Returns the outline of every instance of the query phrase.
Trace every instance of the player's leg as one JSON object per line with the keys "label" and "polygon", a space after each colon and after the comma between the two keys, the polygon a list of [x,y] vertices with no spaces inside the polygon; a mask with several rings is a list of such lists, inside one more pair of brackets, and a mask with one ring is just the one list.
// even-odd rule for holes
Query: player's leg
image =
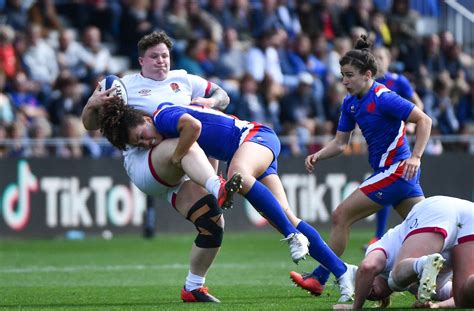
{"label": "player's leg", "polygon": [[308,247],[308,241],[306,237],[298,232],[298,230],[294,227],[285,214],[278,201],[268,188],[262,183],[255,178],[261,176],[269,167],[274,160],[275,155],[270,149],[257,143],[249,142],[244,142],[235,153],[229,166],[228,174],[232,175],[238,172],[242,175],[243,181],[241,192],[242,195],[287,238],[289,243],[293,261],[297,262],[302,259],[309,252]]}
{"label": "player's leg", "polygon": [[[403,290],[411,284],[421,278],[423,282],[420,281],[420,289],[418,290],[429,292],[435,289],[436,277],[443,264],[444,260],[440,254],[444,243],[444,236],[436,232],[425,232],[421,229],[420,232],[415,234],[409,235],[404,242],[397,258],[389,278],[389,284],[392,290]],[[423,283],[428,278],[429,285],[424,289]]]}
{"label": "player's leg", "polygon": [[206,287],[204,287],[205,277],[220,249],[223,237],[224,225],[224,218],[221,210],[217,205],[216,199],[202,188],[191,181],[187,181],[182,185],[177,194],[175,205],[178,212],[194,224],[198,230],[198,234],[192,247],[190,255],[190,267],[181,296],[184,302],[219,302],[219,300],[208,293]]}
{"label": "player's leg", "polygon": [[[289,206],[288,200],[279,176],[275,174],[271,174],[264,177],[261,181],[265,186],[267,186],[279,202],[288,218],[296,228],[308,238],[310,242],[309,251],[311,257],[312,257],[324,266],[335,275],[338,280],[347,270],[347,268],[343,261],[335,254],[323,240],[317,230],[309,224],[295,216]],[[315,295],[319,295],[322,293],[323,289],[319,282],[311,273],[302,275],[293,271],[290,275],[295,284],[309,291]]]}
{"label": "player's leg", "polygon": [[241,185],[241,180],[234,178],[227,181],[217,175],[214,168],[209,161],[203,150],[195,143],[181,161],[181,167],[175,165],[170,161],[177,144],[178,139],[171,139],[165,140],[154,148],[151,152],[151,161],[154,174],[157,178],[169,184],[173,185],[179,182],[184,173],[192,180],[206,189],[217,198],[220,206],[226,203],[232,202],[232,196],[238,190]]}
{"label": "player's leg", "polygon": [[463,243],[456,245],[452,250],[453,278],[453,293],[456,307],[470,308],[474,307],[474,266],[472,260],[472,256],[474,253],[474,238]]}

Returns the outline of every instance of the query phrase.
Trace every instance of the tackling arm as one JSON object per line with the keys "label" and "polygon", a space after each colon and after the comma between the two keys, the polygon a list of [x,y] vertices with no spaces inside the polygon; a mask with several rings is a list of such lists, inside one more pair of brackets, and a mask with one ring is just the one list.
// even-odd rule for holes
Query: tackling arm
{"label": "tackling arm", "polygon": [[228,95],[225,90],[224,90],[215,83],[211,83],[211,87],[209,93],[209,97],[205,98],[202,97],[198,97],[192,100],[191,104],[197,104],[216,109],[222,111],[224,111],[229,104],[230,103],[230,99]]}
{"label": "tackling arm", "polygon": [[373,283],[375,278],[379,273],[383,271],[386,263],[386,258],[384,252],[380,250],[374,250],[367,255],[362,262],[357,272],[355,286],[355,292],[354,309],[359,309],[363,307],[365,301],[371,292],[374,291],[377,295],[377,289],[373,287]]}

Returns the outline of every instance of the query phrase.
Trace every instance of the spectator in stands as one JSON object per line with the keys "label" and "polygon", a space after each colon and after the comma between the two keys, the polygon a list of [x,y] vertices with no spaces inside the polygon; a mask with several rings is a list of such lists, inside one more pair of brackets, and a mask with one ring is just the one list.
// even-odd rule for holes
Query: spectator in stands
{"label": "spectator in stands", "polygon": [[445,69],[445,61],[443,56],[441,52],[440,39],[438,34],[432,34],[425,37],[423,41],[422,52],[422,67],[423,72],[426,72],[426,76],[431,77],[437,76],[439,74]]}
{"label": "spectator in stands", "polygon": [[239,80],[243,75],[245,71],[245,46],[238,39],[238,34],[235,28],[227,28],[224,33],[223,45],[222,45],[220,53],[220,58],[218,59],[219,65],[223,70],[226,74],[221,78],[235,80]]}
{"label": "spectator in stands", "polygon": [[27,76],[23,71],[18,71],[13,80],[12,87],[8,94],[11,100],[12,105],[16,111],[24,115],[30,121],[35,118],[42,117],[47,117],[47,111],[37,97],[35,92],[36,86]]}
{"label": "spectator in stands", "polygon": [[248,0],[231,0],[230,9],[232,16],[231,25],[237,30],[238,36],[240,41],[252,41],[252,34],[251,25],[252,21],[251,14],[251,7]]}
{"label": "spectator in stands", "polygon": [[6,77],[5,73],[0,70],[0,124],[4,124],[6,125],[11,124],[14,120],[15,114],[14,116],[13,108],[11,104],[10,98],[4,93],[4,89],[6,81]]}
{"label": "spectator in stands", "polygon": [[25,157],[26,153],[26,148],[27,144],[26,139],[26,128],[24,124],[21,120],[17,120],[9,125],[7,129],[7,138],[12,140],[12,144],[8,146],[7,157],[20,158]]}
{"label": "spectator in stands", "polygon": [[79,158],[83,156],[82,143],[82,138],[85,131],[84,127],[79,117],[68,115],[63,118],[61,125],[60,136],[68,140],[62,142],[57,145],[56,154],[57,157],[66,158]]}
{"label": "spectator in stands", "polygon": [[280,108],[280,120],[283,130],[283,134],[292,137],[290,149],[292,155],[306,154],[310,137],[317,134],[329,134],[324,109],[322,103],[318,101],[313,92],[312,88],[314,80],[311,74],[307,72],[303,72],[299,74],[299,83],[297,88],[293,91],[289,93],[281,99]]}
{"label": "spectator in stands", "polygon": [[103,75],[109,72],[109,67],[111,60],[111,55],[109,49],[105,48],[102,43],[102,39],[100,31],[96,26],[89,26],[84,30],[83,37],[83,45],[87,52],[91,54],[94,61],[88,64],[88,78],[99,75]]}
{"label": "spectator in stands", "polygon": [[83,45],[76,40],[74,31],[71,29],[64,29],[59,34],[58,42],[59,44],[56,53],[60,71],[72,75],[81,81],[86,81],[88,74],[88,68],[92,67],[94,63],[98,61],[98,60],[94,58],[92,54],[87,51]]}
{"label": "spectator in stands", "polygon": [[309,1],[297,1],[297,10],[302,29],[304,33],[311,37],[316,34],[321,33],[329,40],[333,40],[334,38],[343,34],[340,21],[340,10],[336,3],[330,0],[323,0],[316,3],[312,3]]}
{"label": "spectator in stands", "polygon": [[[285,0],[276,0],[277,3],[276,12],[277,17],[281,26],[277,27],[285,30],[291,40],[298,34],[301,33],[301,25],[297,14],[295,5],[294,5],[293,1]],[[264,0],[264,4],[266,3]]]}
{"label": "spectator in stands", "polygon": [[3,158],[7,156],[8,152],[8,147],[5,142],[6,139],[8,139],[8,125],[0,120],[0,158]]}
{"label": "spectator in stands", "polygon": [[31,79],[39,84],[42,99],[47,97],[59,73],[59,65],[53,48],[42,39],[42,26],[35,24],[28,25],[27,38],[27,46],[22,58],[25,69]]}
{"label": "spectator in stands", "polygon": [[25,2],[21,0],[7,0],[4,12],[5,12],[5,18],[6,24],[11,26],[14,29],[18,31],[25,31],[29,23],[28,18],[28,10],[31,3]]}
{"label": "spectator in stands", "polygon": [[51,151],[44,140],[50,138],[52,134],[52,130],[51,125],[47,119],[43,117],[34,119],[28,128],[28,137],[34,141],[28,141],[28,146],[25,151],[25,157],[43,158],[51,156]]}
{"label": "spectator in stands", "polygon": [[13,78],[16,72],[17,68],[17,59],[15,51],[13,44],[13,41],[15,37],[15,32],[11,26],[7,25],[1,25],[0,28],[0,70],[2,70],[8,79]]}
{"label": "spectator in stands", "polygon": [[58,78],[54,87],[55,91],[52,96],[47,106],[48,113],[53,127],[53,131],[55,135],[60,134],[61,126],[63,120],[66,116],[71,115],[78,117],[80,117],[86,101],[84,97],[83,87],[74,76],[67,73],[62,73]]}
{"label": "spectator in stands", "polygon": [[187,0],[187,11],[188,19],[191,29],[191,37],[196,38],[201,38],[208,39],[219,44],[222,42],[223,34],[223,29],[221,24],[208,12],[201,8],[198,0]]}
{"label": "spectator in stands", "polygon": [[211,14],[214,19],[225,29],[230,28],[228,27],[233,27],[232,14],[225,0],[209,0],[208,3],[206,10],[209,14]]}
{"label": "spectator in stands", "polygon": [[31,7],[28,12],[29,19],[29,23],[37,24],[42,26],[45,35],[48,34],[52,31],[59,31],[62,27],[62,23],[56,9],[54,0],[44,0],[40,1],[35,1]]}
{"label": "spectator in stands", "polygon": [[329,52],[327,60],[327,77],[328,81],[333,81],[337,79],[343,79],[340,70],[339,59],[346,53],[350,50],[352,46],[350,38],[346,36],[342,37],[338,37],[334,39],[333,44],[333,48]]}
{"label": "spectator in stands", "polygon": [[240,91],[239,96],[236,100],[231,102],[226,112],[230,114],[235,114],[239,119],[246,120],[254,120],[262,124],[268,124],[269,120],[267,119],[268,113],[265,104],[263,96],[259,91],[259,84],[253,77],[253,76],[247,73],[243,75],[240,81]]}
{"label": "spectator in stands", "polygon": [[399,51],[398,59],[404,63],[406,72],[417,72],[421,61],[421,56],[419,46],[419,40],[416,29],[416,24],[418,19],[418,15],[416,11],[410,9],[410,5],[409,0],[398,0],[393,2],[391,13],[388,16],[388,24],[392,34],[393,42],[397,42],[396,46]]}
{"label": "spectator in stands", "polygon": [[374,35],[374,47],[379,47],[383,46],[387,47],[391,46],[392,42],[392,38],[391,33],[384,14],[379,11],[374,11],[371,15],[371,26],[370,30]]}
{"label": "spectator in stands", "polygon": [[258,37],[271,29],[284,28],[278,16],[277,7],[277,0],[263,0],[259,6],[253,6],[251,11],[251,15],[252,37]]}
{"label": "spectator in stands", "polygon": [[96,159],[102,157],[120,157],[121,155],[120,151],[111,145],[108,141],[104,141],[104,137],[100,132],[100,130],[92,130],[94,131],[89,131],[84,135],[83,139],[84,149],[83,147],[84,156]]}
{"label": "spectator in stands", "polygon": [[352,1],[352,5],[348,7],[345,11],[341,13],[340,20],[342,24],[345,33],[348,34],[350,33],[352,28],[357,27],[361,27],[368,31],[371,27],[371,13],[373,9],[373,5],[372,0],[356,0]]}
{"label": "spectator in stands", "polygon": [[324,98],[323,105],[325,110],[325,114],[328,120],[331,124],[331,130],[332,134],[335,134],[335,126],[338,124],[341,110],[341,106],[344,99],[347,93],[346,89],[343,84],[339,81],[335,81],[334,83],[329,86],[326,92],[326,96]]}
{"label": "spectator in stands", "polygon": [[180,41],[186,41],[189,37],[190,32],[191,34],[191,27],[188,20],[188,14],[186,6],[186,0],[176,0],[170,2],[169,7],[166,12],[165,29],[170,36],[174,39]]}
{"label": "spectator in stands", "polygon": [[188,40],[184,53],[178,57],[177,56],[176,67],[178,69],[182,69],[186,70],[188,74],[192,74],[202,76],[205,74],[200,62],[205,56],[205,50],[207,42],[205,39],[199,38]]}

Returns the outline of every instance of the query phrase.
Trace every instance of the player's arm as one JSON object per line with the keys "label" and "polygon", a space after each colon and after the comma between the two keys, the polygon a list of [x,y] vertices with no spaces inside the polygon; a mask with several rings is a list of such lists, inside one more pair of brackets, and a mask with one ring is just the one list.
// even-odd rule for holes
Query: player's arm
{"label": "player's arm", "polygon": [[179,137],[177,146],[171,160],[173,164],[178,165],[194,143],[196,142],[200,135],[201,131],[201,122],[189,114],[185,113],[179,118],[178,122],[177,129],[179,133]]}
{"label": "player's arm", "polygon": [[363,307],[365,301],[371,292],[372,290],[373,282],[376,276],[384,269],[386,262],[386,258],[384,252],[377,249],[367,254],[357,270],[355,286],[355,290],[354,309],[359,309]]}
{"label": "player's arm", "polygon": [[211,85],[208,96],[204,97],[198,97],[193,99],[191,103],[193,104],[197,104],[201,105],[222,111],[224,111],[229,104],[230,103],[230,99],[228,95],[225,90],[224,90],[216,84],[211,82]]}
{"label": "player's arm", "polygon": [[112,100],[113,97],[109,96],[115,89],[115,87],[110,88],[107,90],[102,91],[99,84],[91,96],[89,98],[86,105],[83,109],[81,118],[85,128],[88,130],[96,130],[100,128],[99,116],[99,112],[100,108],[108,101]]}
{"label": "player's arm", "polygon": [[403,175],[407,180],[411,179],[415,175],[421,164],[421,158],[426,147],[431,131],[432,122],[431,118],[427,115],[420,109],[418,107],[414,107],[407,119],[407,121],[416,124],[416,131],[415,135],[416,139],[415,144],[413,148],[412,156],[408,159],[404,161],[405,166]]}
{"label": "player's arm", "polygon": [[311,173],[314,169],[314,165],[315,165],[317,161],[322,160],[336,156],[343,152],[347,146],[349,142],[351,135],[352,131],[348,132],[337,131],[334,139],[329,142],[326,146],[317,152],[308,156],[305,160],[305,164],[307,171]]}

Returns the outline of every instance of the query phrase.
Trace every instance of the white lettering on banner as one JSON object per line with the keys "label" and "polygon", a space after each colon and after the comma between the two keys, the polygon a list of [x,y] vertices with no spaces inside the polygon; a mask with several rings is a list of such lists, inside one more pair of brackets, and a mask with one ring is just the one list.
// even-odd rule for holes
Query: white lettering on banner
{"label": "white lettering on banner", "polygon": [[26,225],[30,216],[30,192],[36,192],[38,189],[38,183],[36,177],[32,174],[29,166],[26,161],[21,160],[18,164],[18,184],[9,184],[6,188],[2,196],[2,213],[6,224],[11,228],[17,231],[21,231]]}
{"label": "white lettering on banner", "polygon": [[18,183],[8,184],[2,194],[1,200],[2,204],[1,212],[6,225],[15,231],[20,231],[27,225],[30,218],[31,192],[38,192],[38,186],[45,196],[45,201],[43,205],[35,199],[35,206],[41,207],[45,205],[45,218],[46,226],[50,228],[61,227],[65,228],[82,226],[87,227],[97,226],[103,227],[109,224],[120,226],[133,225],[137,226],[141,225],[143,220],[142,216],[146,206],[146,196],[131,182],[129,186],[123,185],[114,185],[113,178],[106,176],[93,176],[89,178],[88,186],[81,187],[79,177],[65,177],[47,176],[37,179],[32,173],[26,160],[19,160],[18,165]]}
{"label": "white lettering on banner", "polygon": [[[354,181],[348,182],[346,174],[341,173],[327,174],[323,183],[317,184],[317,179],[316,175],[300,174],[282,174],[280,177],[286,193],[291,210],[300,218],[309,222],[321,222],[326,223],[330,221],[330,215],[344,199],[358,187],[361,183]],[[264,218],[255,213],[251,213],[252,206],[245,203],[246,213],[250,221],[255,225],[260,226],[265,223]],[[330,207],[327,206],[324,199],[328,193]]]}

